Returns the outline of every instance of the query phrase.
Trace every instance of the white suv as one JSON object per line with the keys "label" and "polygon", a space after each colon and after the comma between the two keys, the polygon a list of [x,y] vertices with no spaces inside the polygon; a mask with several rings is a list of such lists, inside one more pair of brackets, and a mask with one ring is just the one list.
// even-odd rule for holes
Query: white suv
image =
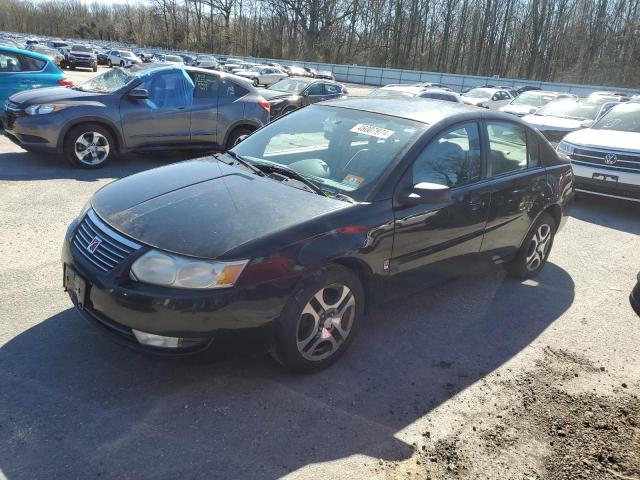
{"label": "white suv", "polygon": [[462,101],[466,104],[485,108],[495,110],[510,103],[515,97],[510,94],[506,89],[498,88],[480,87],[478,88],[474,88],[467,92],[462,94]]}
{"label": "white suv", "polygon": [[559,143],[557,150],[559,154],[568,156],[571,160],[575,178],[576,191],[640,202],[640,103],[624,103],[616,106],[590,127],[570,133]]}
{"label": "white suv", "polygon": [[133,52],[124,50],[113,50],[108,52],[107,53],[107,63],[110,68],[114,66],[121,66],[119,67],[129,66],[137,64],[142,63],[141,61]]}

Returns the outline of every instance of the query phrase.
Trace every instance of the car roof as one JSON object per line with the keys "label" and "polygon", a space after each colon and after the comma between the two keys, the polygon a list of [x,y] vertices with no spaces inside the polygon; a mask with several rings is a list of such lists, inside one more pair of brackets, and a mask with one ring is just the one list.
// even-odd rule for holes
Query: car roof
{"label": "car roof", "polygon": [[[481,109],[463,104],[445,101],[426,102],[404,97],[359,97],[353,98],[333,100],[322,102],[321,105],[325,105],[364,111],[403,118],[431,125],[453,115],[468,113],[485,113]],[[505,114],[505,118],[512,119]]]}
{"label": "car roof", "polygon": [[41,54],[36,52],[12,47],[0,46],[0,49],[7,52],[23,54],[29,56],[40,59],[45,61],[50,62],[50,59],[44,55]]}

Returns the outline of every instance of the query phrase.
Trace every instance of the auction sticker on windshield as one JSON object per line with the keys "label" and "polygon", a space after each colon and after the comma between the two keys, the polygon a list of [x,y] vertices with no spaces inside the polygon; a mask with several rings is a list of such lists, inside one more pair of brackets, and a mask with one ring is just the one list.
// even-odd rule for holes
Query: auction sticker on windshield
{"label": "auction sticker on windshield", "polygon": [[354,133],[364,134],[365,135],[370,136],[381,139],[386,139],[393,135],[395,132],[391,130],[386,129],[379,127],[363,124],[356,124],[350,131]]}

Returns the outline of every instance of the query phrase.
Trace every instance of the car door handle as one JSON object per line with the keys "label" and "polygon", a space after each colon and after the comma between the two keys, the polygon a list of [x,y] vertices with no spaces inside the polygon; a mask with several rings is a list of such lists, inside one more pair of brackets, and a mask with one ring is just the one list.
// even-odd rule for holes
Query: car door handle
{"label": "car door handle", "polygon": [[476,211],[484,207],[484,201],[482,197],[480,196],[472,196],[469,201],[469,205],[472,211]]}

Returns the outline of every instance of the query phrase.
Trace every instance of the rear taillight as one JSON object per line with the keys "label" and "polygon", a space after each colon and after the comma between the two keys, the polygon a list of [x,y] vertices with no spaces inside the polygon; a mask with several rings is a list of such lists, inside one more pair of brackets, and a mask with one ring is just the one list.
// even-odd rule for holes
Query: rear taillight
{"label": "rear taillight", "polygon": [[266,112],[270,113],[270,103],[265,100],[262,100],[258,102],[261,107],[266,110]]}
{"label": "rear taillight", "polygon": [[59,84],[62,86],[73,86],[73,82],[69,79],[65,78],[63,78],[59,80]]}

